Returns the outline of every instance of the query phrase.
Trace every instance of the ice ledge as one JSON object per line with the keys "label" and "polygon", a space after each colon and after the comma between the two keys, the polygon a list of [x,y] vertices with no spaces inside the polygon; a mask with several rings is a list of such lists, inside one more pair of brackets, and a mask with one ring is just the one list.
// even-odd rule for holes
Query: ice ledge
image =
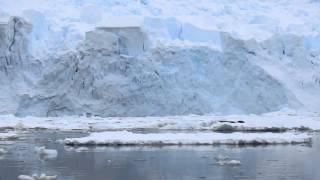
{"label": "ice ledge", "polygon": [[213,115],[193,116],[195,115],[187,116],[150,117],[109,117],[109,118],[77,116],[53,117],[48,118],[30,117],[20,118],[8,115],[4,116],[0,116],[0,129],[55,129],[68,131],[73,130],[82,130],[99,131],[114,130],[112,131],[141,129],[150,130],[158,129],[161,130],[210,130],[219,131],[223,130],[230,131],[278,131],[299,130],[303,131],[314,130],[320,130],[320,115],[317,113],[296,113],[275,112],[262,115],[237,115],[221,116]]}
{"label": "ice ledge", "polygon": [[258,145],[281,144],[292,144],[311,143],[311,136],[305,133],[297,134],[289,132],[285,133],[218,133],[210,132],[188,133],[152,133],[142,134],[125,131],[117,131],[113,132],[107,132],[93,133],[86,137],[80,138],[68,138],[63,141],[67,145],[104,145],[108,146],[121,145]]}

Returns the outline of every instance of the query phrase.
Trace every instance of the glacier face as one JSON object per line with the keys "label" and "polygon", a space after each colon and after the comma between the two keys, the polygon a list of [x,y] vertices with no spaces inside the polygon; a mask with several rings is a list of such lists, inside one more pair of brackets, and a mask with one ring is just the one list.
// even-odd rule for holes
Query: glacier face
{"label": "glacier face", "polygon": [[[259,47],[264,48],[276,53],[272,46],[264,47],[267,42],[261,43],[234,39],[225,33],[221,33],[221,49],[216,49],[212,47],[203,45],[157,45],[145,50],[144,42],[147,35],[143,34],[132,39],[132,34],[139,34],[143,32],[138,28],[124,27],[116,30],[98,28],[94,31],[87,33],[87,37],[82,46],[75,50],[42,61],[46,67],[41,77],[32,88],[32,93],[18,94],[19,98],[18,105],[15,114],[19,116],[49,116],[78,115],[83,114],[99,116],[154,116],[215,113],[229,114],[234,113],[261,113],[275,111],[285,107],[300,107],[301,103],[289,89],[257,64],[252,62],[254,58],[250,58],[249,55],[260,55],[264,57],[263,50],[256,49]],[[129,41],[119,41],[125,38]],[[30,70],[26,68],[21,72]],[[125,47],[128,51],[122,51]],[[256,48],[250,51],[250,47]]]}
{"label": "glacier face", "polygon": [[[179,1],[168,3],[160,0],[150,1],[112,1],[95,0],[90,3],[76,0],[72,1],[59,0],[34,4],[34,1],[18,0],[24,6],[13,8],[15,3],[0,0],[0,6],[8,8],[0,10],[0,21],[9,21],[0,25],[0,81],[3,85],[0,89],[0,114],[8,114],[42,116],[80,115],[110,116],[156,116],[215,113],[225,114],[252,113],[258,114],[288,108],[318,111],[320,104],[317,100],[320,96],[320,30],[318,26],[320,3],[312,1],[260,1],[202,1],[193,6],[188,6],[192,1]],[[12,14],[24,16],[31,24],[18,17],[10,18]]]}
{"label": "glacier face", "polygon": [[[53,116],[81,114],[89,114],[101,116],[154,116],[192,114],[202,114],[214,112],[227,113],[262,113],[277,110],[293,101],[288,92],[283,86],[257,66],[251,64],[246,57],[231,53],[224,53],[205,47],[178,47],[172,46],[153,49],[142,57],[128,57],[119,55],[105,49],[87,49],[65,55],[56,60],[58,65],[40,81],[38,89],[42,92],[34,96],[24,97],[17,112],[17,115]],[[275,90],[269,92],[269,88]]]}
{"label": "glacier face", "polygon": [[24,93],[28,93],[32,90],[33,86],[38,79],[40,79],[42,70],[42,63],[37,60],[32,58],[29,53],[30,35],[32,29],[32,25],[28,23],[21,18],[13,17],[6,23],[0,24],[0,81],[1,85],[0,90],[0,97],[1,101],[0,106],[2,113],[15,113],[19,103],[20,99],[20,94]]}
{"label": "glacier face", "polygon": [[0,38],[1,66],[1,70],[4,74],[5,75],[9,77],[9,74],[16,68],[22,67],[24,64],[24,60],[29,58],[28,57],[28,36],[31,32],[31,25],[27,23],[21,19],[16,17],[12,17],[8,23],[6,23],[0,24]]}

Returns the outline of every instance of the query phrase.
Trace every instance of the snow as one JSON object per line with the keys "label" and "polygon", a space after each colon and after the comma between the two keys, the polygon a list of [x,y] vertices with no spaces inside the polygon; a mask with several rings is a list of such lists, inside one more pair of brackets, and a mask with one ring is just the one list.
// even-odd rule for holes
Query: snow
{"label": "snow", "polygon": [[272,128],[278,128],[284,130],[303,129],[320,130],[320,115],[317,113],[307,113],[292,111],[286,112],[276,112],[259,115],[230,115],[226,116],[222,115],[207,115],[197,116],[199,115],[181,116],[153,117],[110,117],[106,118],[96,117],[74,116],[54,117],[43,118],[35,117],[27,117],[21,118],[10,115],[4,115],[0,117],[0,128],[10,127],[14,128],[18,126],[24,129],[40,128],[49,129],[56,129],[68,131],[71,130],[88,130],[92,131],[113,130],[155,129],[168,130],[213,130],[217,129],[223,125],[227,125],[232,126],[234,131],[247,131],[254,130],[259,131],[272,130]]}
{"label": "snow", "polygon": [[[65,0],[48,1],[30,0],[7,1],[1,0],[0,7],[4,18],[6,14],[26,17],[31,22],[38,24],[43,24],[46,26],[35,26],[35,32],[41,32],[34,35],[42,34],[40,39],[33,41],[33,55],[41,56],[54,51],[64,45],[64,39],[70,39],[77,42],[77,35],[84,36],[85,32],[93,29],[97,26],[127,24],[134,22],[141,21],[135,19],[152,18],[161,18],[165,21],[169,18],[175,18],[182,24],[187,23],[198,28],[228,32],[242,39],[248,39],[252,38],[261,39],[265,39],[275,34],[282,34],[291,33],[299,35],[307,35],[318,34],[320,30],[319,23],[319,16],[320,3],[307,0],[285,0],[280,2],[276,0],[264,1],[257,1],[253,0],[245,1],[196,1],[192,0],[180,1],[165,1],[161,0],[147,1],[128,1],[112,0],[108,1],[100,0],[89,1]],[[116,19],[123,19],[121,22]]]}
{"label": "snow", "polygon": [[109,132],[103,132],[91,133],[89,136],[80,138],[68,138],[63,141],[67,145],[238,145],[257,144],[255,145],[264,144],[288,144],[311,143],[311,136],[305,133],[295,134],[290,132],[282,133],[219,133],[207,132],[185,133],[142,133],[142,134],[125,131],[116,131],[112,132],[108,131]]}

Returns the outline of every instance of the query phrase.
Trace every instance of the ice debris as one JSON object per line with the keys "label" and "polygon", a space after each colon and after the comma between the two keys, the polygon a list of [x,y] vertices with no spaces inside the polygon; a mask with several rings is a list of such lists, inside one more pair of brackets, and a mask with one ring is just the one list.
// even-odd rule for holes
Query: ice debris
{"label": "ice debris", "polygon": [[4,133],[0,133],[0,141],[11,140],[17,139],[18,137],[18,135],[14,132],[6,132]]}
{"label": "ice debris", "polygon": [[241,165],[241,162],[238,160],[220,160],[216,162],[218,163],[218,164],[222,166],[224,165],[237,166]]}
{"label": "ice debris", "polygon": [[217,163],[218,164],[222,166],[225,165],[236,166],[241,165],[241,162],[238,160],[234,160],[230,159],[230,157],[222,155],[219,155],[215,158]]}
{"label": "ice debris", "polygon": [[20,180],[55,180],[57,179],[57,175],[51,176],[49,176],[45,174],[38,175],[36,174],[31,175],[33,176],[25,175],[19,175],[18,178]]}
{"label": "ice debris", "polygon": [[0,156],[4,154],[8,153],[8,151],[6,149],[2,148],[0,148]]}
{"label": "ice debris", "polygon": [[51,149],[45,149],[47,148],[43,146],[41,147],[35,147],[35,151],[38,155],[47,159],[52,159],[56,158],[58,154],[57,150]]}

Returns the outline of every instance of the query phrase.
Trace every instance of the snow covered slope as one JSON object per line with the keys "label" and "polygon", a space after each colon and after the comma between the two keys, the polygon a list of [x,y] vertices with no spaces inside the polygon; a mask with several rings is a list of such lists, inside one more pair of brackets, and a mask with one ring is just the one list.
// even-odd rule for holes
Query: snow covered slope
{"label": "snow covered slope", "polygon": [[[155,116],[216,113],[227,114],[257,114],[289,108],[317,111],[320,107],[320,26],[320,2],[301,0],[264,1],[260,0],[238,1],[229,0],[225,1],[166,1],[160,0],[124,1],[112,0],[108,1],[98,0],[89,1],[71,0],[44,1],[36,0],[29,1],[25,0],[10,1],[0,0],[0,20],[9,24],[0,26],[0,38],[11,40],[14,33],[10,32],[10,26],[15,20],[25,22],[20,18],[9,18],[13,15],[19,15],[31,22],[33,29],[23,27],[11,28],[15,32],[21,32],[21,38],[13,41],[20,46],[15,52],[11,52],[10,41],[3,41],[0,50],[4,57],[12,56],[21,63],[14,66],[11,76],[6,75],[0,76],[4,85],[1,89],[1,114],[13,113],[20,116],[56,116],[85,114],[99,116]],[[5,60],[0,66],[7,67]]]}
{"label": "snow covered slope", "polygon": [[[24,17],[34,25],[34,30],[32,33],[32,53],[37,56],[53,53],[57,49],[74,48],[80,41],[84,39],[85,32],[92,30],[98,26],[122,26],[142,24],[146,24],[147,29],[153,32],[158,31],[152,35],[162,36],[163,39],[165,35],[176,36],[170,31],[177,29],[187,29],[185,33],[188,36],[201,36],[196,29],[202,29],[208,31],[220,31],[227,32],[241,39],[248,39],[253,38],[259,40],[264,40],[270,37],[274,34],[291,34],[307,36],[319,36],[320,30],[320,12],[319,14],[320,5],[319,1],[307,0],[248,0],[244,1],[232,0],[190,0],[176,1],[154,0],[92,0],[88,1],[80,0],[57,0],[53,1],[45,0],[0,0],[0,20],[4,21],[12,15]],[[158,28],[163,25],[168,26],[171,30],[168,32],[159,32],[163,28]],[[194,37],[188,37],[187,40],[194,40]],[[212,39],[203,37],[200,39]],[[152,26],[148,26],[151,22]]]}

